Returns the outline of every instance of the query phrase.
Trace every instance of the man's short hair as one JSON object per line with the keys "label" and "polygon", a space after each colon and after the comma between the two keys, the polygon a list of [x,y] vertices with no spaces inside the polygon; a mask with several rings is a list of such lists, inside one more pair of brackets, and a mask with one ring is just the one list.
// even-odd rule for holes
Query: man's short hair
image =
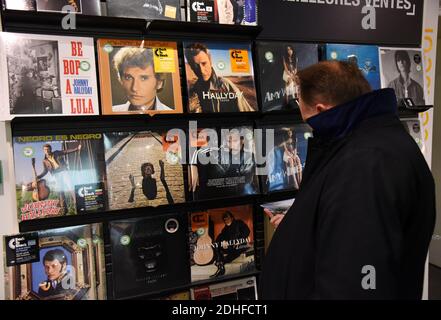
{"label": "man's short hair", "polygon": [[[124,47],[117,52],[113,58],[113,66],[118,76],[118,78],[121,82],[125,69],[131,67],[137,67],[141,69],[145,69],[151,66],[154,68],[153,50],[150,48]],[[154,73],[158,81],[165,81],[165,73]]]}
{"label": "man's short hair", "polygon": [[151,170],[153,175],[155,172],[154,167],[152,163],[146,162],[148,163],[143,163],[141,166],[141,173],[143,177],[146,177],[145,171],[148,166]]}
{"label": "man's short hair", "polygon": [[207,54],[210,58],[211,60],[211,56],[210,54],[207,46],[201,43],[192,43],[187,46],[184,51],[185,51],[185,57],[189,65],[193,71],[194,72],[199,76],[198,70],[199,70],[197,65],[195,63],[193,58],[199,54],[201,52],[203,52]]}
{"label": "man's short hair", "polygon": [[228,217],[232,219],[234,219],[234,216],[232,212],[227,210],[227,211],[224,212],[222,218],[224,219]]}
{"label": "man's short hair", "polygon": [[300,95],[303,101],[309,106],[313,106],[318,103],[323,103],[335,106],[351,101],[362,95],[372,91],[371,86],[365,78],[359,68],[352,63],[340,61],[322,61],[298,72],[296,81],[300,88]]}
{"label": "man's short hair", "polygon": [[44,144],[43,149],[46,148],[50,148],[48,149],[52,150],[52,146],[49,144]]}
{"label": "man's short hair", "polygon": [[50,262],[51,261],[57,260],[61,263],[59,264],[65,264],[67,263],[67,259],[65,254],[63,250],[59,249],[55,249],[47,251],[43,258],[43,265],[46,261]]}
{"label": "man's short hair", "polygon": [[395,56],[395,65],[399,73],[400,71],[397,65],[398,61],[405,61],[406,63],[406,72],[408,73],[410,72],[411,62],[410,57],[408,52],[404,50],[397,50],[395,53],[394,58]]}

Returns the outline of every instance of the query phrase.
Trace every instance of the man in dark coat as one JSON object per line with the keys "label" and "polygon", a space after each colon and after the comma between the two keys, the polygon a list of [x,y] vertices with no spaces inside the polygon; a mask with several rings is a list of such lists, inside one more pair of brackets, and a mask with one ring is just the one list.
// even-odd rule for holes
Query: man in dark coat
{"label": "man in dark coat", "polygon": [[416,143],[406,132],[397,115],[396,97],[392,89],[377,90],[372,92],[368,83],[357,68],[347,63],[334,61],[320,63],[299,72],[297,82],[300,88],[300,107],[303,119],[314,129],[314,138],[309,140],[307,159],[303,179],[296,200],[277,229],[268,250],[260,280],[260,299],[421,299],[422,295],[425,263],[435,221],[435,198],[433,177]]}

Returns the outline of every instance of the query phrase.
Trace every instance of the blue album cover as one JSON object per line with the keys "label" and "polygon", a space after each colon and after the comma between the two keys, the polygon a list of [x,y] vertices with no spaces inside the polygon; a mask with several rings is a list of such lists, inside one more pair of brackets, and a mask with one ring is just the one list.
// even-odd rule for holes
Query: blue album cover
{"label": "blue album cover", "polygon": [[326,60],[335,60],[352,62],[358,65],[358,66],[370,84],[373,90],[381,89],[380,72],[380,66],[378,50],[378,46],[364,45],[357,45],[335,44],[326,44]]}

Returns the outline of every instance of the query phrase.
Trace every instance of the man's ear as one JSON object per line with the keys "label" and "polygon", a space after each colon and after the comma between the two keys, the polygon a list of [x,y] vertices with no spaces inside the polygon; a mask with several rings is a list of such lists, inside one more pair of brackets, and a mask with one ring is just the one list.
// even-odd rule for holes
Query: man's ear
{"label": "man's ear", "polygon": [[156,90],[159,91],[163,89],[164,84],[164,80],[158,80],[156,86]]}
{"label": "man's ear", "polygon": [[320,104],[316,104],[315,108],[318,113],[321,113],[328,110],[333,107],[331,105],[327,105],[319,103]]}

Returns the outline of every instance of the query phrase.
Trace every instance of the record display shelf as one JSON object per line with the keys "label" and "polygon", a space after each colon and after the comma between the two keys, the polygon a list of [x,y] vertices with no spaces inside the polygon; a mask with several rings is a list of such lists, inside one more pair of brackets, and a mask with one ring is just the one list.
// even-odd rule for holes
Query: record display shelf
{"label": "record display shelf", "polygon": [[180,39],[187,38],[191,39],[198,38],[204,38],[228,40],[249,40],[256,39],[262,30],[262,26],[246,26],[211,24],[177,21],[156,20],[150,21],[141,19],[99,16],[77,15],[75,18],[75,29],[63,30],[62,22],[66,15],[62,13],[40,12],[36,13],[31,11],[11,10],[2,10],[3,31],[12,32],[51,34],[85,36],[106,36],[126,38],[143,37],[147,36],[152,38],[161,37]]}

